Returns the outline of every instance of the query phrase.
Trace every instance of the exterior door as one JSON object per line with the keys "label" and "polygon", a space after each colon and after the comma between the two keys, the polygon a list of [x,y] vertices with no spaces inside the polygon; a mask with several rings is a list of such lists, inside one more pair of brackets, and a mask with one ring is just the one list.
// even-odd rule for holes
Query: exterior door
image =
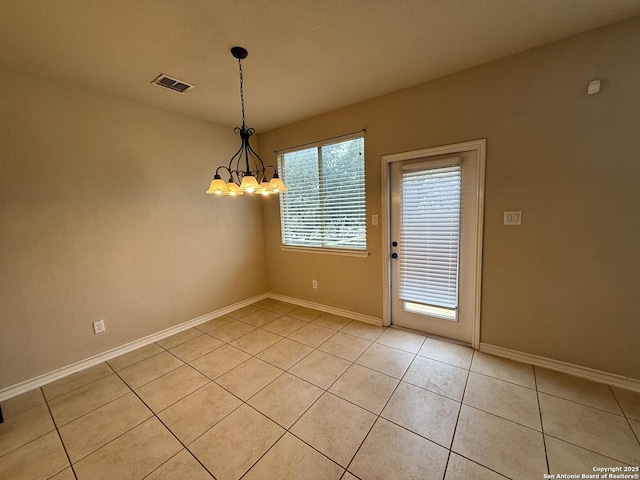
{"label": "exterior door", "polygon": [[390,223],[389,254],[391,323],[400,326],[476,345],[479,339],[479,284],[483,167],[478,150],[464,150],[443,155],[424,156],[424,150],[419,158],[389,162]]}

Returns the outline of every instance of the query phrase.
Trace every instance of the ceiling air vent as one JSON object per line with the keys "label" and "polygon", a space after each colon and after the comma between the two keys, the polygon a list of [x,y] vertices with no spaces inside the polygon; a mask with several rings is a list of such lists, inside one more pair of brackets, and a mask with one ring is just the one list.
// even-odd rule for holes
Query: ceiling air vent
{"label": "ceiling air vent", "polygon": [[164,74],[159,75],[152,83],[162,87],[168,88],[178,92],[183,93],[188,90],[194,87],[193,86],[185,82],[168,76]]}

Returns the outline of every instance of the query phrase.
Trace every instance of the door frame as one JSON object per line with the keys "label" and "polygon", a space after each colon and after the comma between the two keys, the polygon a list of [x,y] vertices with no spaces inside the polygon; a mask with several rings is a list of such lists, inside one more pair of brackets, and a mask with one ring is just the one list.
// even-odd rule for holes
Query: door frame
{"label": "door frame", "polygon": [[383,281],[383,325],[388,327],[391,323],[391,299],[392,291],[390,287],[391,273],[391,265],[390,248],[391,234],[390,230],[391,200],[389,174],[391,164],[397,162],[463,152],[475,152],[478,160],[478,176],[477,180],[478,196],[478,207],[475,213],[477,224],[477,243],[475,251],[475,264],[474,287],[475,295],[472,319],[472,348],[479,349],[480,343],[480,329],[482,262],[484,194],[486,152],[486,138],[471,141],[381,156],[381,177],[383,210],[382,215],[383,243],[382,249]]}

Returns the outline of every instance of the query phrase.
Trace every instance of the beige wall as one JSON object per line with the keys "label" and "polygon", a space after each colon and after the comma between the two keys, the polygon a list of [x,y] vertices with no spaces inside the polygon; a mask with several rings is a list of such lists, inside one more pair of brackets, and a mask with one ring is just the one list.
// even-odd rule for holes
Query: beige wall
{"label": "beige wall", "polygon": [[[20,382],[266,291],[260,199],[213,198],[204,194],[216,166],[227,161],[237,148],[239,138],[229,129],[115,98],[5,70],[1,71],[0,116],[0,388]],[[105,318],[108,331],[94,336],[92,322]]]}
{"label": "beige wall", "polygon": [[[366,128],[367,215],[382,214],[380,160],[382,155],[482,138],[487,138],[486,187],[481,341],[492,344],[640,379],[640,303],[637,298],[640,291],[640,122],[640,17],[578,36],[260,135],[261,151],[268,160],[275,160],[274,150]],[[368,225],[369,259],[281,252],[278,200],[270,199],[263,210],[269,287],[270,291],[381,317],[383,287],[382,282],[381,227]],[[522,227],[502,226],[503,210],[524,210]],[[599,95],[586,96],[586,84],[595,77],[601,79],[603,88]],[[313,277],[320,283],[317,294],[310,289]]]}

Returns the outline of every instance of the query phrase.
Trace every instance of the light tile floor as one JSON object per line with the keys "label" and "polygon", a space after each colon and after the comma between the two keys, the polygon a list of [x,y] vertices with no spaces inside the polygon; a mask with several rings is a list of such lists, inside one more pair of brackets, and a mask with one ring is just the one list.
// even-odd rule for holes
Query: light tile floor
{"label": "light tile floor", "polygon": [[319,311],[267,299],[1,403],[6,422],[0,425],[0,480],[49,479],[63,480],[130,479],[302,480],[307,479],[542,479],[545,474],[593,474],[593,467],[636,466],[640,465],[640,394],[634,393],[474,351],[466,347],[398,329],[377,327]]}

